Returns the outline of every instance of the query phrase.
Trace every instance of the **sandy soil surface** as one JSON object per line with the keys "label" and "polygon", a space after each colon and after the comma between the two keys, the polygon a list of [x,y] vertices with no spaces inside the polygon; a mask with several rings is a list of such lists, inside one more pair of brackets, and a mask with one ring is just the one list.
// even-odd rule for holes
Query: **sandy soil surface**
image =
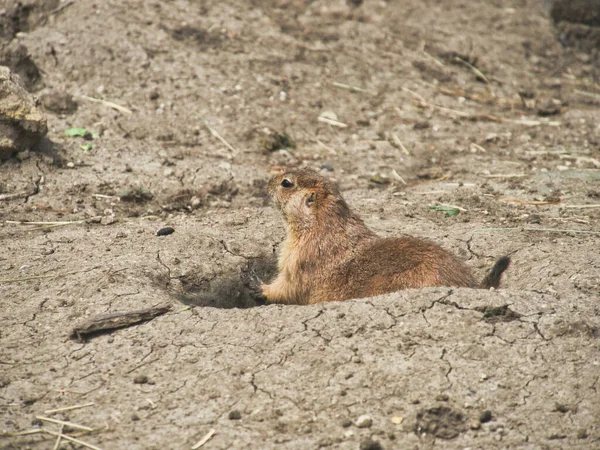
{"label": "sandy soil surface", "polygon": [[[214,429],[203,449],[265,449],[524,448],[600,448],[600,207],[600,94],[598,53],[566,46],[540,0],[363,2],[279,0],[269,1],[28,1],[21,4],[9,0],[0,15],[3,62],[19,73],[47,111],[49,133],[38,149],[0,163],[0,194],[31,193],[0,204],[0,448],[55,449],[55,434],[14,435],[27,430],[59,432],[62,427],[38,418],[62,419],[94,430],[65,426],[63,433],[103,449],[191,448]],[[337,180],[350,205],[382,236],[409,234],[432,239],[466,260],[480,278],[498,256],[510,254],[513,262],[499,291],[438,288],[308,307],[257,305],[241,281],[250,268],[267,280],[273,273],[277,249],[285,233],[282,220],[267,199],[265,188],[272,167],[310,165]],[[74,326],[98,314],[136,310],[167,303],[171,311],[146,323],[103,334],[83,342],[68,338]],[[64,135],[75,126],[91,131],[86,138]],[[157,228],[174,227],[172,235],[156,237]],[[88,98],[105,100],[124,107],[119,110]],[[59,448],[84,448],[63,439]],[[448,214],[430,207],[456,205]],[[51,411],[77,405],[89,406],[61,412]]]}

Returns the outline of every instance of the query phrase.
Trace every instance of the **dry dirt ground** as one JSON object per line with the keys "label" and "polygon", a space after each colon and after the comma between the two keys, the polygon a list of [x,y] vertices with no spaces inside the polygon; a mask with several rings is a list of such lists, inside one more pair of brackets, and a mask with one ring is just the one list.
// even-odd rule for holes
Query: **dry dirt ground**
{"label": "dry dirt ground", "polygon": [[[598,54],[563,45],[540,0],[356,1],[118,1],[53,1],[0,4],[5,62],[18,72],[46,108],[50,132],[38,149],[0,163],[0,194],[26,192],[32,195],[0,203],[0,449],[54,449],[56,437],[46,433],[14,436],[20,431],[61,428],[36,417],[49,417],[93,428],[92,432],[66,426],[63,433],[104,449],[188,449],[214,429],[205,449],[339,449],[469,448],[600,449],[600,208],[600,142]],[[305,307],[257,305],[242,285],[242,274],[250,268],[269,279],[284,231],[282,219],[266,199],[265,184],[273,165],[314,166],[337,180],[349,202],[380,235],[411,234],[432,239],[464,258],[479,276],[501,255],[510,254],[513,262],[499,291],[438,288],[403,292],[376,298]],[[68,338],[72,327],[96,314],[140,309],[168,302],[172,311],[151,321],[79,342]],[[92,141],[63,134],[73,126],[93,131]],[[443,203],[461,207],[455,216],[429,208]],[[132,111],[120,111],[81,96],[111,101]],[[7,221],[62,222],[56,225],[24,225]],[[55,413],[45,411],[91,403],[88,407]],[[175,234],[157,237],[155,231],[172,225]],[[317,119],[337,117],[343,128]],[[280,150],[278,135],[294,141]],[[63,440],[59,448],[84,448]]]}

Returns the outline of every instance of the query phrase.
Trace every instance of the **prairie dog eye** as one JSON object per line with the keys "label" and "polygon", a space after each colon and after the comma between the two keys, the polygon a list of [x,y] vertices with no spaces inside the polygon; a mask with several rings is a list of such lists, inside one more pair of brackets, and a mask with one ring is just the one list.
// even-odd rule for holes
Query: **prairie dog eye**
{"label": "prairie dog eye", "polygon": [[285,188],[289,188],[293,186],[293,184],[289,179],[285,178],[281,183],[281,186]]}

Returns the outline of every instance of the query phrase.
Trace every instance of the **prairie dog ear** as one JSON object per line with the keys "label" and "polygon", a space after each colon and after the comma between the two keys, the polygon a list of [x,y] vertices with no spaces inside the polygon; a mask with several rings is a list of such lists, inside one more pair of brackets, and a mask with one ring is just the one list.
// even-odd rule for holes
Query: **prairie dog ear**
{"label": "prairie dog ear", "polygon": [[306,205],[306,206],[310,208],[314,203],[316,200],[317,196],[315,192],[311,192],[310,195],[307,196],[305,201]]}

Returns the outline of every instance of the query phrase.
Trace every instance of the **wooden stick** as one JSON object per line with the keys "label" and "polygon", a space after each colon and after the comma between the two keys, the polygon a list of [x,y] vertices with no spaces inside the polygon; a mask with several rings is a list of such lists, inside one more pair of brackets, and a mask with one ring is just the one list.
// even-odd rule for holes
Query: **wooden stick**
{"label": "wooden stick", "polygon": [[73,329],[71,337],[76,337],[83,341],[82,336],[89,335],[101,331],[105,331],[117,329],[130,326],[142,322],[150,320],[169,311],[172,305],[162,305],[160,306],[134,311],[117,313],[104,314],[90,318],[77,327]]}
{"label": "wooden stick", "polygon": [[48,434],[58,437],[59,435],[63,439],[65,439],[75,443],[93,450],[103,450],[98,447],[88,443],[72,437],[61,433],[56,432],[46,429],[42,429],[41,431]]}
{"label": "wooden stick", "polygon": [[104,105],[114,109],[118,111],[129,115],[133,114],[133,112],[129,109],[113,102],[108,101],[91,97],[85,95],[81,95],[80,97],[86,100]]}
{"label": "wooden stick", "polygon": [[192,450],[196,450],[201,447],[216,433],[216,429],[211,429],[204,437],[193,446],[191,448]]}
{"label": "wooden stick", "polygon": [[59,420],[57,419],[49,418],[42,416],[36,416],[36,419],[43,421],[61,425],[69,427],[74,429],[78,429],[91,432],[92,431],[94,431],[93,428],[66,421]]}
{"label": "wooden stick", "polygon": [[55,413],[69,411],[93,406],[95,405],[94,401],[89,403],[76,405],[67,407],[49,410],[44,411],[44,414],[53,414]]}

